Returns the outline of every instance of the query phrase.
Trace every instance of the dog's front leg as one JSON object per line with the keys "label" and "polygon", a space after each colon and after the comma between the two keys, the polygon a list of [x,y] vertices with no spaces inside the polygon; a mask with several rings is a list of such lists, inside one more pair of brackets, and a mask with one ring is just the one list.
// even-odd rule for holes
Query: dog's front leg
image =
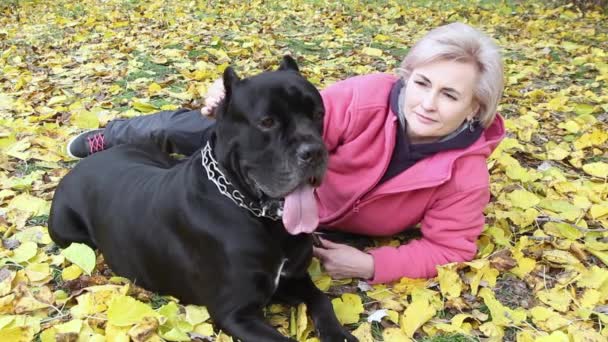
{"label": "dog's front leg", "polygon": [[280,278],[279,287],[275,293],[275,298],[286,303],[294,305],[304,302],[312,318],[319,335],[321,342],[358,342],[358,340],[342,327],[334,313],[333,307],[327,296],[315,286],[308,274],[298,278]]}
{"label": "dog's front leg", "polygon": [[286,337],[281,334],[273,327],[264,320],[262,310],[258,309],[250,311],[245,308],[240,308],[222,317],[215,317],[214,320],[220,328],[233,337],[238,339],[243,342],[259,342],[263,341],[274,342],[297,342],[296,340]]}

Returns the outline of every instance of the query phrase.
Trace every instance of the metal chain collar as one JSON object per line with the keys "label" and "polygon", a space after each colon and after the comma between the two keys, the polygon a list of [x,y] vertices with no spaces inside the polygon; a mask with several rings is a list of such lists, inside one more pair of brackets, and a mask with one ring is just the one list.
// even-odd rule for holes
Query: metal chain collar
{"label": "metal chain collar", "polygon": [[202,166],[206,171],[208,179],[216,185],[220,193],[229,198],[240,207],[247,209],[254,215],[258,217],[265,217],[274,220],[278,220],[282,218],[283,202],[258,203],[250,202],[246,204],[246,199],[244,195],[234,187],[230,181],[226,179],[225,175],[220,170],[218,162],[214,159],[211,146],[208,140],[205,146],[201,151],[202,157]]}

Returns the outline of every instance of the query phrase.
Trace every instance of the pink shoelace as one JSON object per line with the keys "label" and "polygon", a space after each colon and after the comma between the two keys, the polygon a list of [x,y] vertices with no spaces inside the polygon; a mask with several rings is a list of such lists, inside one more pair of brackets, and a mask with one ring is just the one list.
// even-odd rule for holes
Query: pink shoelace
{"label": "pink shoelace", "polygon": [[104,135],[101,133],[99,133],[87,138],[88,141],[90,154],[104,150]]}

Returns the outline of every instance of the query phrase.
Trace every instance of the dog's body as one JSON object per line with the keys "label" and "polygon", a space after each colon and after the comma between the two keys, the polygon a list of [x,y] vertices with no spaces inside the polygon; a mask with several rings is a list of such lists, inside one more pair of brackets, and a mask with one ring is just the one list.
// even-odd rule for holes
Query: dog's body
{"label": "dog's body", "polygon": [[[296,193],[306,198],[306,189],[318,184],[326,167],[327,157],[321,138],[322,102],[316,89],[300,76],[294,61],[286,57],[279,70],[240,80],[230,68],[225,73],[226,98],[217,110],[218,122],[204,134],[209,146],[183,161],[176,161],[153,146],[121,145],[85,158],[60,182],[54,197],[49,224],[51,238],[63,248],[73,242],[82,242],[100,249],[113,271],[150,290],[172,295],[187,303],[206,305],[217,326],[243,341],[294,341],[281,335],[263,320],[263,308],[273,298],[293,304],[305,301],[323,342],[357,341],[338,324],[329,299],[315,287],[307,273],[312,251],[312,241],[309,234],[290,235],[311,229],[299,226],[288,231],[277,217],[258,217],[256,204],[275,203],[278,199]],[[237,206],[242,201],[249,209]]]}

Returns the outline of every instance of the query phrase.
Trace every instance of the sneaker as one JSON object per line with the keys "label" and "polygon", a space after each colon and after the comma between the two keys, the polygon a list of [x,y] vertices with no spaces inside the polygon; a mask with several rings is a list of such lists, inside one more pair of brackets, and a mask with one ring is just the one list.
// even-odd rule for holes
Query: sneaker
{"label": "sneaker", "polygon": [[103,129],[95,129],[97,130],[86,131],[78,135],[70,140],[67,145],[66,151],[69,156],[73,158],[80,159],[88,156],[92,154],[103,150],[106,148],[104,138]]}

